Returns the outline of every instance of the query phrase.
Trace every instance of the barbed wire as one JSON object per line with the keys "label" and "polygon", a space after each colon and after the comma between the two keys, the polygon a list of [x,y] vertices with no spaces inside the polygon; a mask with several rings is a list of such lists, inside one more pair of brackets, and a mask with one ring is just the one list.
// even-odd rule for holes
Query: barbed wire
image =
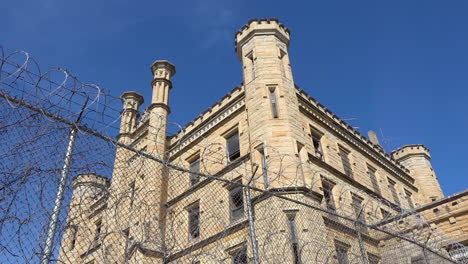
{"label": "barbed wire", "polygon": [[[68,173],[76,177],[66,179],[62,207],[57,222],[57,231],[54,235],[50,261],[57,263],[143,263],[160,261],[164,263],[272,263],[406,263],[419,260],[423,263],[466,263],[467,249],[438,231],[408,204],[399,205],[384,198],[382,194],[350,179],[345,180],[318,166],[321,157],[301,157],[301,153],[288,155],[262,142],[249,142],[242,155],[231,161],[225,143],[202,135],[195,141],[196,146],[184,151],[184,155],[170,155],[174,148],[159,148],[144,144],[129,143],[114,139],[122,119],[121,99],[111,95],[95,85],[82,83],[65,69],[58,68],[42,73],[38,65],[27,52],[20,51],[7,54],[0,47],[0,101],[2,112],[0,119],[0,174],[0,263],[28,263],[43,260],[54,203],[71,131],[75,128],[78,132]],[[144,142],[166,142],[166,116],[142,110],[136,124],[148,126]],[[179,131],[171,146],[176,146],[193,134],[171,121],[168,125]],[[197,157],[199,167],[195,171],[186,157]],[[82,122],[75,122],[82,111]]]}

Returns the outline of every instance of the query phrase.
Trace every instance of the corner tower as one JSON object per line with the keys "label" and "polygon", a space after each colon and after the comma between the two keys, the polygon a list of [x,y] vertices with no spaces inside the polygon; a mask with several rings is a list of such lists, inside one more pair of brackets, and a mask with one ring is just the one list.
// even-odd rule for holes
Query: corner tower
{"label": "corner tower", "polygon": [[[280,162],[294,164],[297,151],[297,145],[303,135],[295,86],[291,69],[288,50],[290,41],[290,31],[276,19],[252,19],[236,33],[235,48],[238,58],[242,62],[246,110],[250,136],[250,145],[255,148],[259,144],[275,149],[279,154],[291,157],[291,160],[277,162],[270,160],[269,165],[271,170],[279,169],[281,166]],[[296,171],[292,169],[288,171],[283,171],[281,177],[287,181],[294,179],[298,181]],[[270,186],[281,186],[286,183],[278,179],[276,183],[272,182]],[[297,184],[302,185],[300,179]]]}
{"label": "corner tower", "polygon": [[440,199],[444,197],[443,193],[435,173],[430,162],[431,156],[428,148],[420,144],[415,145],[406,145],[392,152],[392,155],[397,161],[410,170],[410,174],[415,180],[415,184],[419,191],[416,195],[414,200],[420,205],[432,202],[432,201]]}

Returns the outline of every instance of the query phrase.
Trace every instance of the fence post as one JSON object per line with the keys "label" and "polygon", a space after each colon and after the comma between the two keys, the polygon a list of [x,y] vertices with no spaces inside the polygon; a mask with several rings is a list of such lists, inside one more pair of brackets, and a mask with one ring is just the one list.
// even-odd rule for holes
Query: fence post
{"label": "fence post", "polygon": [[361,226],[363,225],[360,221],[361,216],[364,212],[364,206],[362,206],[357,217],[356,218],[354,222],[355,228],[357,235],[359,247],[361,252],[362,258],[364,264],[369,264],[369,262],[366,250],[365,251],[365,246],[362,237],[361,230]]}
{"label": "fence post", "polygon": [[246,198],[247,206],[248,219],[249,223],[249,232],[250,234],[252,247],[253,257],[254,264],[258,264],[260,263],[259,258],[258,247],[254,224],[253,208],[252,206],[250,188],[250,181],[249,183],[244,189],[245,194]]}
{"label": "fence post", "polygon": [[[55,199],[53,210],[50,218],[46,237],[45,244],[41,258],[41,264],[49,264],[52,252],[57,225],[64,197],[65,188],[69,172],[72,159],[72,155],[75,143],[78,130],[78,126],[73,126],[72,130],[71,130],[65,156],[64,159],[64,163],[61,171],[61,175],[59,184]],[[79,124],[82,118],[82,116],[88,102],[89,98],[87,97],[85,102],[83,105],[81,110],[75,123]]]}

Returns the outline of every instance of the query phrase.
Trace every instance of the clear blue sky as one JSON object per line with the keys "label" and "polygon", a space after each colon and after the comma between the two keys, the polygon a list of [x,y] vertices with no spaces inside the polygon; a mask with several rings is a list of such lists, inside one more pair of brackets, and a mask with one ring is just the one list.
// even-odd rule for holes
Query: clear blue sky
{"label": "clear blue sky", "polygon": [[430,148],[433,156],[432,162],[446,195],[466,189],[468,185],[468,1],[245,1],[218,0],[196,1],[113,1],[17,0],[3,2],[0,18],[0,44],[10,51],[21,49],[28,51],[38,60],[43,70],[55,66],[67,68],[84,82],[95,83],[119,96],[125,90],[136,90],[149,99],[151,77],[149,66],[155,59],[168,59],[176,65],[177,71],[171,96],[172,121],[185,124],[216,101],[242,81],[240,64],[234,52],[234,33],[251,18],[276,17],[292,30],[290,56],[296,83],[342,118],[358,118],[349,122],[363,133],[370,129],[383,132],[387,141],[385,148],[389,151],[405,144],[423,143]]}

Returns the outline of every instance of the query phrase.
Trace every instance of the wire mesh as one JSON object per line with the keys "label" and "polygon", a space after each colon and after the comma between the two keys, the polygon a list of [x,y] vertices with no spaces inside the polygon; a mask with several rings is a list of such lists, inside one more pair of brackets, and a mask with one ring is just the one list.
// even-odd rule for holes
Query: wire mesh
{"label": "wire mesh", "polygon": [[[56,69],[43,73],[27,52],[4,53],[1,49],[0,80],[0,132],[2,141],[0,145],[0,263],[37,263],[43,260],[49,225],[71,131],[78,131],[64,193],[56,231],[52,236],[53,244],[49,263],[308,263],[467,263],[467,249],[433,229],[417,211],[404,208],[348,183],[338,180],[332,173],[316,168],[313,159],[303,162],[296,156],[283,155],[279,150],[269,146],[241,155],[237,147],[239,136],[232,133],[230,143],[214,142],[207,138],[199,141],[201,152],[193,152],[189,161],[172,157],[153,142],[160,142],[161,132],[166,133],[165,116],[153,116],[148,112],[141,113],[138,122],[150,126],[147,120],[155,120],[138,141],[129,142],[111,137],[118,133],[121,116],[120,99],[112,96],[94,85],[84,84],[64,69]],[[185,138],[184,130],[178,124],[169,124],[179,130],[178,138]],[[75,121],[84,105],[84,114],[80,124]]]}

